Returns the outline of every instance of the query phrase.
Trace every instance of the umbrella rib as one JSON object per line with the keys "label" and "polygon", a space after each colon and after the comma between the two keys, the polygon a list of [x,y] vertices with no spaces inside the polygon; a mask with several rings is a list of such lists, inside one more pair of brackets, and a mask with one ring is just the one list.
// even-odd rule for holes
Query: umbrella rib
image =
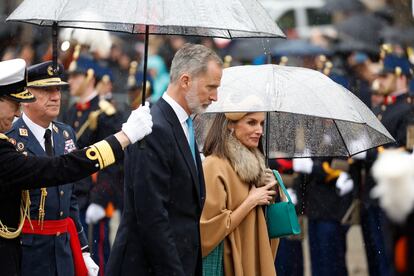
{"label": "umbrella rib", "polygon": [[[241,3],[241,0],[240,2],[241,6],[243,7],[249,17],[250,20],[253,24],[256,30],[259,30],[255,22],[252,18],[250,13],[246,7]],[[264,11],[264,8],[263,9]]]}
{"label": "umbrella rib", "polygon": [[348,156],[352,156],[351,155],[350,151],[349,151],[345,141],[339,128],[337,124],[335,119],[333,119],[333,121],[337,130],[338,130],[339,136],[340,136],[343,143],[347,152],[348,152]]}

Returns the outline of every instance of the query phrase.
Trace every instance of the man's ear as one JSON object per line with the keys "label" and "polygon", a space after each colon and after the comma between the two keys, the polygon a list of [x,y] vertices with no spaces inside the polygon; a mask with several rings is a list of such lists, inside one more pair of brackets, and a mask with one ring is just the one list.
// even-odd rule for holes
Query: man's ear
{"label": "man's ear", "polygon": [[179,83],[180,87],[184,89],[188,89],[190,85],[191,81],[191,77],[187,74],[182,74],[179,79]]}

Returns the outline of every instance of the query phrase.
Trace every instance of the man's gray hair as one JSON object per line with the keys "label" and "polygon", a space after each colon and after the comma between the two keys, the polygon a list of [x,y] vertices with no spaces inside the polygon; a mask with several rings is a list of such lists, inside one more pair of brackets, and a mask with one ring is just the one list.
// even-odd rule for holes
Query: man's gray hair
{"label": "man's gray hair", "polygon": [[207,66],[209,61],[214,61],[218,63],[216,64],[222,65],[223,63],[221,59],[214,51],[207,47],[202,45],[186,43],[181,49],[177,51],[172,61],[170,72],[170,82],[173,83],[179,79],[182,74],[186,73],[194,77],[198,75],[207,71]]}

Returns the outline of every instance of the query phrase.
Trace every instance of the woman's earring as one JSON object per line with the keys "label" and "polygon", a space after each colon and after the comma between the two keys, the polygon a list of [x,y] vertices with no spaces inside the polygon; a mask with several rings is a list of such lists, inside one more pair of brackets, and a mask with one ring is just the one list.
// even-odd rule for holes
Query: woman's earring
{"label": "woman's earring", "polygon": [[231,128],[230,130],[230,134],[233,135],[234,132],[234,128]]}

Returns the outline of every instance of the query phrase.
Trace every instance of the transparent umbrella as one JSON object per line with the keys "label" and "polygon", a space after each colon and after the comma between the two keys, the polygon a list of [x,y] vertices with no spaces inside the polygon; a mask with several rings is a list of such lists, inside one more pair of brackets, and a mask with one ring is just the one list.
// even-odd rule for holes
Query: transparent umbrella
{"label": "transparent umbrella", "polygon": [[[141,34],[146,34],[144,65],[143,94],[146,90],[146,67],[148,47],[148,34],[202,36],[228,38],[257,37],[285,37],[283,33],[268,15],[261,5],[255,0],[179,0],[175,1],[167,0],[102,0],[96,1],[74,0],[25,0],[6,20],[30,23],[43,26],[53,26],[56,33],[57,27],[65,27],[94,29]],[[145,94],[141,99],[145,100]]]}
{"label": "transparent umbrella", "polygon": [[[393,138],[366,105],[361,102],[355,95],[320,72],[306,68],[272,65],[247,65],[227,68],[224,70],[217,102],[212,103],[206,111],[207,118],[209,113],[226,112],[268,112],[267,129],[266,138],[268,146],[266,150],[268,158],[351,156],[365,150],[395,141]],[[205,133],[200,133],[199,137],[203,137]]]}

